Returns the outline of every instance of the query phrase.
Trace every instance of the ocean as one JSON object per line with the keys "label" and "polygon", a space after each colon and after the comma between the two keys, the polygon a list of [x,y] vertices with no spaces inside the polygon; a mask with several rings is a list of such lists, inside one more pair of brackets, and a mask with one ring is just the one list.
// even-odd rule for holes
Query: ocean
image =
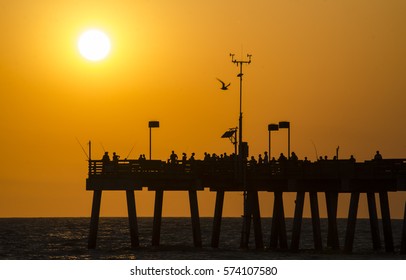
{"label": "ocean", "polygon": [[[154,260],[180,260],[184,259],[197,260],[219,259],[226,260],[242,259],[261,260],[271,259],[290,260],[308,259],[312,260],[327,259],[339,260],[344,259],[374,259],[378,260],[395,259],[406,259],[406,255],[399,254],[403,220],[392,220],[392,225],[395,253],[385,253],[382,226],[380,222],[382,250],[373,251],[369,219],[358,219],[356,229],[353,252],[349,254],[326,248],[327,236],[327,219],[321,219],[323,242],[323,251],[319,252],[314,250],[311,219],[303,219],[299,253],[286,250],[269,250],[269,244],[272,218],[262,218],[262,226],[265,248],[260,250],[255,249],[254,238],[251,233],[249,249],[239,250],[242,218],[223,218],[222,222],[219,248],[210,248],[213,218],[201,218],[202,248],[194,248],[193,242],[191,222],[190,218],[171,218],[163,217],[162,222],[160,246],[156,247],[151,246],[152,226],[153,218],[138,218],[140,248],[131,249],[128,222],[128,218],[105,218],[100,218],[97,245],[97,249],[89,250],[87,245],[90,222],[90,218],[4,218],[0,219],[0,259],[5,260],[90,260],[108,259],[129,260],[137,259]],[[346,227],[346,219],[338,219],[340,246],[343,247]],[[293,219],[287,218],[286,223],[289,245]]]}

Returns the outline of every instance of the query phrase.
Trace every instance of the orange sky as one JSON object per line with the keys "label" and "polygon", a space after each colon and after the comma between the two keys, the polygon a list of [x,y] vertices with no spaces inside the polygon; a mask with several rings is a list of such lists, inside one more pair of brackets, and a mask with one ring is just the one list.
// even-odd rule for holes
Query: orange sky
{"label": "orange sky", "polygon": [[[314,142],[319,155],[333,156],[339,144],[341,159],[354,154],[358,161],[369,160],[378,148],[385,158],[406,158],[406,93],[406,33],[405,0],[263,1],[101,1],[1,0],[0,5],[1,15],[0,76],[0,150],[2,157],[0,165],[0,217],[41,216],[90,216],[91,193],[85,191],[86,159],[75,137],[84,144],[92,139],[94,159],[102,156],[102,146],[125,157],[134,145],[131,157],[148,153],[148,120],[159,120],[162,127],[153,131],[153,157],[165,160],[173,149],[179,154],[195,152],[200,159],[204,152],[233,152],[230,141],[219,138],[225,130],[238,125],[238,68],[230,61],[229,52],[235,53],[237,59],[253,54],[252,63],[244,69],[244,140],[249,142],[251,154],[257,155],[267,149],[268,139],[267,124],[284,120],[291,121],[292,150],[300,156],[315,159]],[[79,54],[75,44],[81,32],[92,27],[103,29],[112,39],[112,53],[106,60],[96,63],[86,61]],[[104,193],[102,204],[102,216],[126,216],[125,193]],[[187,194],[173,194],[165,197],[164,216],[189,215]],[[152,215],[153,193],[137,193],[137,211],[140,216]],[[240,216],[242,195],[230,194],[226,196],[224,215]],[[213,216],[214,195],[206,192],[199,194],[201,216]],[[286,152],[286,130],[272,134],[274,153]],[[404,194],[391,195],[393,215],[399,217],[403,214]],[[265,216],[271,213],[271,194],[262,194],[261,209]],[[216,76],[231,83],[229,92],[220,91]],[[287,214],[292,215],[291,203],[287,200]],[[345,217],[347,200],[340,207]]]}

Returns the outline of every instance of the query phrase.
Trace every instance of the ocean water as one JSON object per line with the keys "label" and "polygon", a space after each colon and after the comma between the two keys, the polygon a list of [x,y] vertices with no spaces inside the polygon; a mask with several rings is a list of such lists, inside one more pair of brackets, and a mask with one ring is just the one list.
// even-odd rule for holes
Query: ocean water
{"label": "ocean water", "polygon": [[[162,222],[160,246],[156,247],[151,246],[152,224],[152,218],[138,218],[140,247],[134,250],[130,248],[130,240],[128,222],[128,218],[101,218],[99,224],[97,248],[92,250],[87,249],[90,218],[6,218],[0,219],[0,259],[48,260],[55,259],[127,259],[224,259],[285,259],[289,260],[306,259],[376,259],[380,260],[391,259],[406,259],[406,255],[399,255],[402,226],[402,220],[392,220],[392,225],[395,253],[385,253],[381,222],[380,225],[382,250],[373,251],[369,219],[358,219],[356,229],[353,252],[349,254],[326,248],[327,232],[327,219],[321,219],[323,242],[323,251],[319,252],[314,250],[311,219],[304,219],[302,226],[300,248],[299,252],[291,252],[287,250],[268,250],[272,218],[262,218],[263,237],[266,248],[259,250],[255,249],[253,235],[251,235],[249,249],[245,250],[239,249],[242,218],[223,218],[221,231],[219,248],[210,248],[213,218],[201,218],[201,229],[203,248],[197,248],[193,246],[192,230],[190,218],[163,218]],[[346,227],[346,219],[338,219],[340,246],[343,247]],[[288,218],[286,221],[288,240],[289,245],[293,220]]]}

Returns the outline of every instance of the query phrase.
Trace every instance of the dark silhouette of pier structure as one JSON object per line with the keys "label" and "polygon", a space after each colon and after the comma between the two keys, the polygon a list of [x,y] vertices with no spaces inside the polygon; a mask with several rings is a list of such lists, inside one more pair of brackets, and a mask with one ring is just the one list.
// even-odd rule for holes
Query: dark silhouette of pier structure
{"label": "dark silhouette of pier structure", "polygon": [[[352,253],[360,194],[365,193],[368,205],[373,249],[379,250],[381,245],[377,208],[376,193],[379,198],[385,250],[390,253],[394,251],[388,192],[406,191],[406,159],[387,159],[358,162],[351,160],[326,160],[314,162],[297,160],[273,161],[257,164],[248,161],[244,161],[245,183],[241,183],[240,176],[241,168],[235,162],[236,158],[232,159],[212,161],[201,160],[170,162],[158,160],[120,160],[103,165],[103,160],[88,160],[88,177],[86,181],[86,189],[93,192],[93,198],[88,246],[95,249],[101,201],[103,191],[126,191],[131,243],[131,247],[136,249],[139,245],[135,193],[144,187],[155,192],[155,200],[152,235],[152,246],[160,245],[160,236],[164,191],[188,191],[194,246],[202,247],[197,193],[206,188],[216,193],[211,242],[211,246],[215,248],[219,246],[224,198],[227,192],[237,192],[246,193],[244,215],[245,228],[242,232],[241,247],[248,248],[251,224],[253,228],[256,248],[265,248],[261,222],[260,208],[258,192],[274,192],[273,210],[269,249],[289,249],[296,252],[299,248],[305,195],[309,195],[313,233],[314,247],[317,251],[323,249],[318,198],[318,193],[323,193],[326,201],[328,225],[327,247],[340,250],[337,221],[338,198],[340,194],[347,193],[351,194],[344,245],[342,250]],[[292,234],[289,247],[286,231],[283,195],[288,192],[296,194]],[[406,253],[406,208],[405,210],[405,220],[402,238],[401,253]]]}

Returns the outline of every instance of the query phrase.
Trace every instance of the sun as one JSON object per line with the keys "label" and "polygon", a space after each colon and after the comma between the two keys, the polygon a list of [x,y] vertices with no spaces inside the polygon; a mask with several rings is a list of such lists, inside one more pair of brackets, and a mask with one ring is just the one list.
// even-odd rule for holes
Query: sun
{"label": "sun", "polygon": [[99,61],[105,59],[108,55],[110,53],[111,45],[109,37],[103,32],[97,29],[90,29],[81,34],[77,42],[77,46],[81,55],[86,59],[92,61]]}

